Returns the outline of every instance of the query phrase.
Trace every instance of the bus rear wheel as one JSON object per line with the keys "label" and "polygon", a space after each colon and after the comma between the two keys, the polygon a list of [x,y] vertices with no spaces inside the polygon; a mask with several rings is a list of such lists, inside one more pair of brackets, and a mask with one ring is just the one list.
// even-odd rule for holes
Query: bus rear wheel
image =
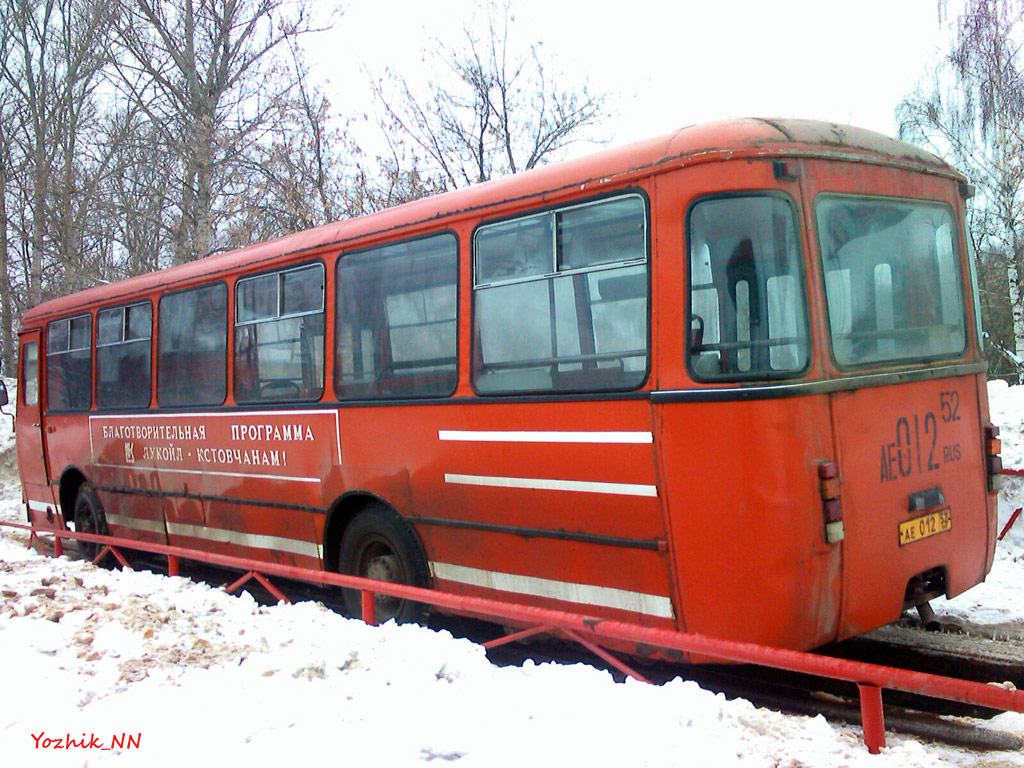
{"label": "bus rear wheel", "polygon": [[[102,505],[94,489],[87,483],[83,483],[80,487],[77,494],[74,507],[75,531],[89,534],[110,535],[107,527]],[[102,548],[101,544],[91,542],[79,541],[77,545],[84,556],[91,560],[97,556]]]}
{"label": "bus rear wheel", "polygon": [[[430,587],[429,574],[426,557],[415,533],[407,522],[383,505],[374,505],[359,513],[346,528],[340,545],[339,564],[341,573],[412,586]],[[423,604],[387,595],[377,594],[375,600],[375,620],[380,623],[393,619],[400,623],[423,623],[428,608]],[[358,590],[345,589],[344,594],[346,609],[351,616],[362,616],[361,594]]]}

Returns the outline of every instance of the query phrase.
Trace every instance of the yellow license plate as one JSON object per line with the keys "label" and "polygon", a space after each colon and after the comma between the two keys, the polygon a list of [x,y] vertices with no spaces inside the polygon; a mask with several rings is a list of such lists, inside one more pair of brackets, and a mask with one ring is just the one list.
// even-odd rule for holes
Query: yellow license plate
{"label": "yellow license plate", "polygon": [[943,509],[899,524],[899,540],[900,546],[915,542],[928,537],[951,529],[951,514],[949,509]]}

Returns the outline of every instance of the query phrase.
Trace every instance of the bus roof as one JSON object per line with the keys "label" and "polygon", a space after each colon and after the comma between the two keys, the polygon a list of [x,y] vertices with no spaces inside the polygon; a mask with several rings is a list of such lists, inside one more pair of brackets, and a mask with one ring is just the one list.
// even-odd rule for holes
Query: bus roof
{"label": "bus roof", "polygon": [[47,301],[27,311],[23,318],[23,327],[34,326],[48,318],[97,305],[122,301],[159,289],[184,287],[193,280],[208,279],[290,255],[295,256],[403,230],[413,231],[421,226],[488,208],[524,201],[560,197],[570,188],[596,194],[606,187],[669,169],[709,162],[758,157],[821,157],[902,167],[964,181],[964,177],[940,158],[917,147],[866,129],[819,121],[792,119],[743,118],[688,126],[668,134],[422,199],[383,211],[322,226],[154,272]]}

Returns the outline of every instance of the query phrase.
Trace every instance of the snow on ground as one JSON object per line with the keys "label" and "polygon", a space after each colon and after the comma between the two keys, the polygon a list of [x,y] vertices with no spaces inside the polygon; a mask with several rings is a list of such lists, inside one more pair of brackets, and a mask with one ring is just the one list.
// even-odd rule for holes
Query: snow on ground
{"label": "snow on ground", "polygon": [[[947,602],[939,601],[933,606],[944,614],[983,625],[997,625],[1007,623],[1024,624],[1024,514],[1007,532],[1003,541],[997,546],[995,562],[986,582]],[[1003,466],[1007,468],[1024,469],[1024,386],[1009,387],[1005,382],[997,380],[989,383],[990,418],[1001,430]],[[999,500],[999,521],[997,530],[1001,532],[1015,510],[1024,506],[1024,476],[1006,476]]]}
{"label": "snow on ground", "polygon": [[[0,759],[8,766],[147,766],[241,764],[254,766],[327,762],[347,765],[413,766],[428,763],[486,767],[522,765],[669,766],[760,766],[780,768],[987,766],[1024,767],[1024,754],[981,754],[888,734],[888,746],[878,757],[867,754],[858,729],[812,718],[783,715],[710,693],[683,679],[659,686],[614,682],[609,674],[583,665],[529,664],[521,669],[491,666],[481,647],[448,634],[413,626],[369,627],[312,603],[262,607],[245,594],[237,597],[182,579],[140,572],[107,571],[82,562],[42,558],[26,548],[20,536],[0,528]],[[944,606],[977,623],[1024,622],[1024,561],[1023,522],[1001,547],[989,583]],[[1004,426],[1004,449],[1024,468],[1024,390],[993,388],[993,412]],[[0,519],[23,520],[19,489],[12,478],[13,450],[7,421],[0,416]],[[976,725],[1024,735],[1024,715],[1006,714]],[[1014,481],[1004,494],[1000,517],[1004,521],[1024,496],[1024,482]]]}

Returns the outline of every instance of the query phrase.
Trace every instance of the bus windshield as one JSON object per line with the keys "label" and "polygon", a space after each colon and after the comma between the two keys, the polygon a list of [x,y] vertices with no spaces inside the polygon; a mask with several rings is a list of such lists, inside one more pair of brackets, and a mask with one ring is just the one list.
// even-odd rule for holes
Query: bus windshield
{"label": "bus windshield", "polygon": [[945,205],[880,199],[825,196],[816,202],[816,212],[833,353],[838,366],[851,367],[874,363],[929,359],[959,355],[966,349],[963,293],[953,216]]}

